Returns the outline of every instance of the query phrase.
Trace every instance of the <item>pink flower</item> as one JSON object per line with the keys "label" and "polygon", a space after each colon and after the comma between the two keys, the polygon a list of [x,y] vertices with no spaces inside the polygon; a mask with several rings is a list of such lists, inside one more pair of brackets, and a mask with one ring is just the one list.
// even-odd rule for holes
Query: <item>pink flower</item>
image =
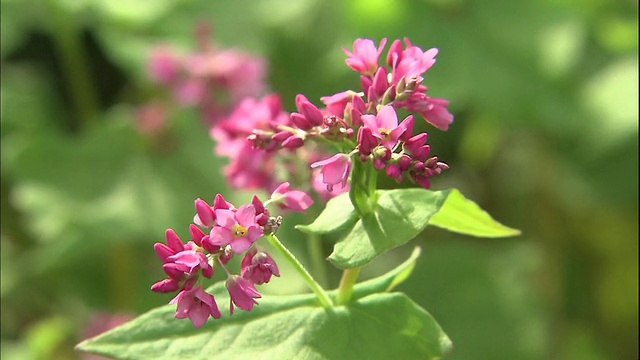
{"label": "pink flower", "polygon": [[322,182],[325,184],[328,191],[332,191],[334,185],[339,184],[344,188],[346,186],[351,166],[351,160],[349,156],[342,153],[338,153],[330,158],[320,161],[312,163],[311,168],[319,167],[322,166],[321,175],[322,173]]}
{"label": "pink flower", "polygon": [[198,328],[205,324],[209,316],[217,319],[221,317],[221,314],[216,303],[213,295],[207,293],[199,286],[189,290],[183,290],[168,303],[173,304],[177,304],[177,309],[175,315],[176,318],[183,319],[188,317],[196,328]]}
{"label": "pink flower", "polygon": [[242,205],[237,211],[222,209],[216,210],[216,216],[218,225],[211,230],[210,237],[211,243],[218,246],[222,246],[231,245],[232,250],[237,254],[243,253],[263,234],[263,230],[257,225],[255,217],[256,217],[255,207],[252,205]]}
{"label": "pink flower", "polygon": [[276,189],[271,195],[271,199],[274,204],[276,204],[282,208],[300,212],[304,211],[312,205],[313,201],[309,195],[302,191],[298,190],[290,190],[290,185],[288,182],[284,182],[276,188]]}
{"label": "pink flower", "polygon": [[179,83],[174,89],[174,95],[177,100],[180,104],[189,106],[198,104],[205,98],[207,91],[206,83],[202,79],[194,78],[189,78]]}
{"label": "pink flower", "polygon": [[439,50],[435,48],[430,49],[425,52],[420,48],[412,45],[406,37],[405,40],[406,49],[402,52],[402,46],[400,40],[395,40],[390,47],[386,62],[392,67],[392,84],[396,85],[403,77],[407,79],[414,78],[418,78],[420,83],[422,80],[422,74],[426,72],[435,62],[435,57]]}
{"label": "pink flower", "polygon": [[154,249],[156,253],[160,260],[164,263],[170,262],[169,257],[178,253],[184,250],[185,246],[173,229],[167,229],[165,233],[166,245],[158,242],[154,244]]}
{"label": "pink flower", "polygon": [[167,124],[167,110],[161,102],[154,101],[141,106],[135,112],[136,128],[141,134],[151,136],[159,134],[164,130]]}
{"label": "pink flower", "polygon": [[254,248],[246,252],[241,262],[241,276],[255,284],[259,284],[268,283],[273,275],[280,277],[279,270],[273,258],[267,253]]}
{"label": "pink flower", "polygon": [[255,288],[254,284],[242,277],[237,275],[229,275],[226,282],[226,286],[230,296],[230,313],[233,314],[234,310],[234,304],[238,307],[246,311],[250,311],[257,302],[253,299],[262,297],[260,294]]}
{"label": "pink flower", "polygon": [[329,114],[334,115],[339,117],[343,117],[345,108],[348,103],[350,103],[354,95],[357,95],[357,93],[351,90],[347,90],[330,96],[324,96],[319,99],[326,105],[326,109]]}
{"label": "pink flower", "polygon": [[[301,127],[301,129],[306,129],[308,125],[312,126],[319,126],[323,124],[323,115],[321,111],[313,104],[302,94],[297,94],[295,100],[295,102],[298,113],[292,113],[292,115],[301,125],[304,124],[304,127]],[[301,114],[304,118],[304,121],[300,116]]]}
{"label": "pink flower", "polygon": [[410,111],[419,113],[426,121],[441,130],[446,131],[454,119],[453,115],[447,110],[448,101],[440,98],[432,98],[423,93],[413,93],[405,100],[392,103],[396,107],[400,107]]}
{"label": "pink flower", "polygon": [[413,120],[407,117],[405,126],[398,126],[398,121],[396,113],[393,107],[389,105],[385,105],[379,110],[377,115],[363,115],[362,120],[366,128],[370,129],[373,135],[374,136],[380,139],[381,145],[389,149],[393,149],[401,136],[407,129],[406,125]]}
{"label": "pink flower", "polygon": [[210,264],[209,264],[205,255],[203,252],[194,250],[185,250],[171,256],[167,259],[180,267],[180,269],[190,276],[196,273],[198,269],[202,269],[203,276],[210,278],[213,274],[213,270]]}
{"label": "pink flower", "polygon": [[342,184],[337,184],[333,186],[331,191],[327,191],[327,187],[322,180],[323,176],[319,169],[315,169],[312,174],[311,183],[312,187],[318,195],[323,201],[327,201],[332,198],[341,194],[349,191],[349,185],[350,184],[346,183],[343,188]]}
{"label": "pink flower", "polygon": [[161,46],[152,50],[148,63],[148,68],[149,76],[155,81],[161,84],[166,85],[170,84],[177,76],[181,66],[180,61],[174,52],[169,47]]}
{"label": "pink flower", "polygon": [[452,114],[447,110],[448,101],[443,99],[437,98],[430,98],[430,107],[427,111],[421,112],[421,114],[425,120],[437,128],[441,130],[448,130],[449,125],[453,122],[454,118]]}
{"label": "pink flower", "polygon": [[342,49],[348,57],[345,61],[348,67],[364,75],[373,75],[378,67],[379,57],[386,43],[387,39],[383,38],[380,43],[380,47],[376,48],[375,43],[370,39],[365,39],[357,38],[353,44],[353,53],[344,48]]}
{"label": "pink flower", "polygon": [[359,128],[357,136],[358,148],[359,153],[365,157],[371,154],[373,150],[378,144],[378,140],[373,134],[371,129],[363,126]]}
{"label": "pink flower", "polygon": [[200,226],[208,228],[212,228],[216,224],[215,219],[215,214],[213,208],[207,204],[204,200],[199,198],[195,200],[196,214],[194,218],[194,223]]}

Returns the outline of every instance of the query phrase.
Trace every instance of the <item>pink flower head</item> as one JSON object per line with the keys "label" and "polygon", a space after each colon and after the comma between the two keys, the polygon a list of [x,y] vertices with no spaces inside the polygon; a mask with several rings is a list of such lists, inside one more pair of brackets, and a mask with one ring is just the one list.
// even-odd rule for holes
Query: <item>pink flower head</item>
{"label": "pink flower head", "polygon": [[165,233],[166,245],[158,242],[154,244],[154,249],[156,253],[160,260],[164,263],[170,262],[169,257],[178,253],[184,250],[185,246],[173,229],[167,229]]}
{"label": "pink flower head", "polygon": [[378,140],[373,134],[371,129],[363,126],[359,128],[357,137],[358,147],[359,153],[364,156],[367,156],[371,154],[373,150],[378,144]]}
{"label": "pink flower head", "polygon": [[453,115],[447,110],[448,101],[440,98],[432,98],[423,93],[413,92],[408,99],[398,102],[394,102],[394,107],[401,107],[413,112],[417,112],[429,123],[439,129],[444,131],[448,130],[449,125],[453,122]]}
{"label": "pink flower head", "polygon": [[319,126],[323,124],[323,115],[321,111],[313,104],[302,94],[297,94],[295,100],[295,102],[298,113],[292,113],[295,114],[299,114],[295,116],[302,115],[306,121],[312,126]]}
{"label": "pink flower head", "polygon": [[261,296],[259,292],[255,288],[254,284],[242,277],[237,275],[229,275],[226,282],[226,286],[230,296],[230,313],[233,314],[234,310],[234,304],[238,307],[246,311],[250,311],[256,303],[255,298],[260,298]]}
{"label": "pink flower head", "polygon": [[224,209],[220,209],[216,210],[216,216],[218,225],[211,230],[210,237],[210,242],[215,245],[221,246],[231,245],[232,250],[237,254],[243,253],[263,234],[263,230],[257,225],[255,207],[249,204],[243,205],[235,211]]}
{"label": "pink flower head", "polygon": [[444,99],[438,98],[430,98],[430,107],[427,111],[421,112],[421,114],[427,122],[431,124],[437,128],[444,131],[448,130],[449,125],[453,122],[454,118],[452,114],[447,110],[448,101]]}
{"label": "pink flower head", "polygon": [[298,190],[291,190],[289,182],[284,182],[276,188],[276,189],[271,195],[272,202],[285,209],[289,209],[298,212],[302,212],[308,208],[313,204],[313,201],[309,195],[302,191]]}
{"label": "pink flower head", "polygon": [[353,53],[344,48],[342,49],[348,57],[345,61],[348,67],[359,73],[372,76],[378,68],[379,57],[386,43],[387,39],[383,38],[380,43],[380,47],[376,48],[374,41],[370,39],[357,38],[353,44]]}
{"label": "pink flower head", "polygon": [[392,68],[392,82],[395,86],[403,77],[407,79],[414,78],[419,79],[418,82],[422,81],[422,74],[426,72],[435,62],[435,57],[439,50],[435,48],[430,49],[425,52],[420,48],[412,45],[406,37],[405,40],[406,49],[403,51],[401,50],[402,46],[399,40],[395,40],[391,46],[387,58],[387,62]]}
{"label": "pink flower head", "polygon": [[148,68],[149,76],[155,81],[161,84],[166,85],[170,84],[175,79],[179,72],[181,67],[180,60],[174,52],[168,46],[161,46],[152,50],[148,63]]}
{"label": "pink flower head", "polygon": [[334,115],[339,117],[343,117],[346,105],[351,102],[354,95],[357,95],[357,93],[351,90],[347,90],[330,96],[324,96],[319,99],[326,105],[326,109],[329,114]]}
{"label": "pink flower head", "polygon": [[205,277],[210,278],[213,274],[213,270],[210,264],[209,264],[205,255],[203,252],[195,250],[185,250],[169,257],[168,260],[175,264],[179,266],[179,268],[190,276],[196,273],[198,269],[202,269],[202,272]]}
{"label": "pink flower head", "polygon": [[205,97],[208,89],[204,80],[196,78],[189,78],[177,84],[177,85],[174,89],[174,95],[176,99],[180,104],[188,106],[196,105],[200,103]]}
{"label": "pink flower head", "polygon": [[381,145],[389,149],[393,149],[397,143],[400,136],[404,133],[407,128],[404,126],[398,126],[398,121],[396,113],[393,107],[389,105],[384,105],[379,111],[377,115],[372,115],[368,114],[362,116],[362,120],[366,128],[370,129],[373,135],[374,136],[380,139]]}
{"label": "pink flower head", "polygon": [[183,319],[188,317],[196,328],[202,327],[210,316],[217,320],[221,315],[216,302],[214,296],[206,292],[199,286],[188,290],[183,290],[168,303],[177,305],[175,317],[179,319]]}
{"label": "pink flower head", "polygon": [[200,226],[208,228],[212,228],[216,224],[215,220],[215,216],[214,209],[203,200],[199,198],[195,200],[196,214],[193,219],[194,223]]}
{"label": "pink flower head", "polygon": [[319,167],[322,166],[321,175],[322,173],[322,182],[325,184],[328,191],[332,191],[334,185],[341,184],[342,189],[346,186],[351,166],[351,160],[349,156],[342,153],[338,153],[330,158],[320,161],[312,163],[311,168]]}
{"label": "pink flower head", "polygon": [[135,123],[137,131],[141,134],[151,136],[159,134],[166,128],[168,117],[167,110],[161,102],[157,101],[153,101],[141,106],[136,110],[135,117],[136,123]]}
{"label": "pink flower head", "polygon": [[278,267],[272,257],[266,252],[254,248],[246,252],[241,262],[241,276],[255,284],[261,284],[268,283],[270,280],[272,275],[279,277],[280,275]]}

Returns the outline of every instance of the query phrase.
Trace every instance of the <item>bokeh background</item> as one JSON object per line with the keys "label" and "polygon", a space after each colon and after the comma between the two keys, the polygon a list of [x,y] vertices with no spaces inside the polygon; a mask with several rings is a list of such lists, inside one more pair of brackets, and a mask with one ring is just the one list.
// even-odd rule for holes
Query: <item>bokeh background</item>
{"label": "bokeh background", "polygon": [[[146,64],[150,49],[159,44],[194,49],[193,25],[200,20],[211,22],[217,47],[235,47],[267,59],[270,89],[281,94],[287,110],[294,110],[293,99],[300,92],[319,105],[319,97],[359,86],[357,75],[346,67],[341,47],[351,48],[354,38],[408,38],[421,48],[439,47],[438,61],[425,78],[431,96],[448,98],[455,121],[447,133],[419,125],[430,133],[431,148],[452,167],[432,184],[434,189],[456,187],[505,224],[523,230],[521,237],[505,239],[477,239],[429,228],[414,242],[424,249],[413,276],[399,288],[431,312],[455,343],[449,359],[638,359],[638,1],[629,0],[554,0],[532,1],[492,0],[240,0],[234,1],[158,0],[150,2],[119,0],[1,0],[2,194],[1,255],[2,359],[76,359],[73,344],[109,324],[166,303],[171,297],[149,292],[149,285],[163,276],[152,247],[170,226],[186,237],[196,196],[210,201],[217,192],[230,193],[220,172],[226,161],[213,156],[213,142],[194,109],[172,108],[165,133],[159,138],[138,131],[135,109],[152,99],[167,100],[166,94],[148,79]],[[398,263],[412,248],[407,245],[363,269],[363,277],[372,276]],[[285,228],[288,243],[306,262],[304,237]],[[301,291],[293,275],[272,292]],[[327,280],[335,287],[338,274],[329,270]],[[309,222],[300,216],[288,222]]]}

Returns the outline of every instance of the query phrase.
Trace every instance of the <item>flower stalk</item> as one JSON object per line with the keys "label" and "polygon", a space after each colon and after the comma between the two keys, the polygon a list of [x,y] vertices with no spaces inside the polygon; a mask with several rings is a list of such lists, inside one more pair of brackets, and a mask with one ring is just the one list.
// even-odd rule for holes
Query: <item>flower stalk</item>
{"label": "flower stalk", "polygon": [[326,308],[333,306],[333,302],[325,290],[318,284],[304,267],[297,259],[279,240],[274,234],[265,234],[265,236],[271,245],[284,256],[286,260],[290,263],[303,279],[307,285],[317,297],[321,305]]}
{"label": "flower stalk", "polygon": [[347,304],[350,300],[353,292],[353,288],[355,284],[360,271],[361,267],[354,267],[356,268],[344,269],[338,290],[338,294],[337,305],[343,305]]}

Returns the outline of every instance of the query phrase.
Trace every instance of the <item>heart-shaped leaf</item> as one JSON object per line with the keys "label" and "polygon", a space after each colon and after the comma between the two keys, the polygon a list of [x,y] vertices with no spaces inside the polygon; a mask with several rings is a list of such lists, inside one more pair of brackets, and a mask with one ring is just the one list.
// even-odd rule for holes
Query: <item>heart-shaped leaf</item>
{"label": "heart-shaped leaf", "polygon": [[[374,359],[407,358],[439,359],[451,349],[451,341],[430,314],[416,304],[404,294],[383,292],[406,278],[412,269],[420,252],[417,248],[408,260],[388,273],[354,286],[354,301],[347,305],[328,308],[319,307],[314,295],[267,296],[250,312],[237,311],[232,317],[225,314],[220,320],[210,320],[203,328],[195,329],[188,320],[178,320],[174,318],[175,306],[169,305],[152,310],[128,323],[78,345],[77,349],[122,359],[173,359],[177,358],[238,359],[252,358],[259,359],[330,359],[359,358]],[[220,304],[228,303],[229,299],[222,282],[209,289]]]}
{"label": "heart-shaped leaf", "polygon": [[410,189],[382,190],[378,191],[378,202],[374,212],[370,213],[358,220],[351,230],[335,245],[332,253],[329,257],[330,261],[339,268],[350,268],[366,264],[385,251],[401,245],[416,237],[428,224],[430,219],[441,207],[448,195],[449,191],[434,192],[427,189]]}
{"label": "heart-shaped leaf", "polygon": [[321,213],[311,224],[305,225],[297,225],[296,229],[306,233],[315,234],[325,234],[338,231],[357,221],[357,214],[352,204],[348,193],[343,193],[329,200],[325,208]]}
{"label": "heart-shaped leaf", "polygon": [[465,198],[457,189],[451,189],[444,203],[441,208],[429,221],[429,225],[436,226],[454,232],[480,237],[506,237],[519,235],[520,231],[516,229],[510,228],[494,220],[488,213],[483,210],[474,202]]}

